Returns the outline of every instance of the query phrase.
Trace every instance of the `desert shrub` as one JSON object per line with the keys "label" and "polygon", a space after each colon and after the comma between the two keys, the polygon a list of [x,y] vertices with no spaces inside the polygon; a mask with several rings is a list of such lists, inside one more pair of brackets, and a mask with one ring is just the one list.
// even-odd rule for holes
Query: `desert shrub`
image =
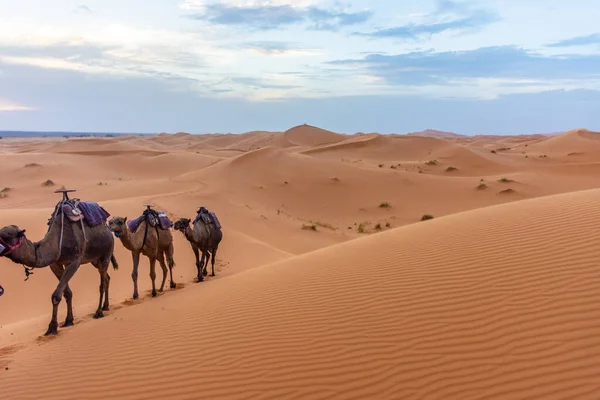
{"label": "desert shrub", "polygon": [[513,180],[506,178],[502,177],[504,178],[499,179],[499,182],[504,183],[510,183],[514,182]]}
{"label": "desert shrub", "polygon": [[326,229],[335,230],[337,229],[332,225],[326,222],[316,221],[310,221],[311,224],[317,227],[321,227]]}
{"label": "desert shrub", "polygon": [[47,186],[45,187],[53,186],[56,184],[51,180],[49,179],[47,180],[41,184],[43,185],[41,186]]}
{"label": "desert shrub", "polygon": [[391,208],[391,205],[387,202],[382,202],[379,206],[379,208],[385,208],[383,209]]}
{"label": "desert shrub", "polygon": [[432,160],[428,161],[424,164],[432,166],[437,165],[438,165],[438,161],[436,160]]}
{"label": "desert shrub", "polygon": [[426,214],[422,216],[421,221],[423,221],[430,220],[434,218],[432,215]]}
{"label": "desert shrub", "polygon": [[484,190],[488,189],[488,186],[484,183],[482,183],[477,186],[477,190]]}
{"label": "desert shrub", "polygon": [[314,224],[303,224],[302,229],[304,230],[308,230],[317,231],[317,226]]}
{"label": "desert shrub", "polygon": [[450,166],[444,171],[449,172],[457,171],[458,169],[458,168],[451,166]]}
{"label": "desert shrub", "polygon": [[501,194],[511,194],[517,192],[511,188],[507,188],[509,189],[502,190],[502,191],[498,193]]}

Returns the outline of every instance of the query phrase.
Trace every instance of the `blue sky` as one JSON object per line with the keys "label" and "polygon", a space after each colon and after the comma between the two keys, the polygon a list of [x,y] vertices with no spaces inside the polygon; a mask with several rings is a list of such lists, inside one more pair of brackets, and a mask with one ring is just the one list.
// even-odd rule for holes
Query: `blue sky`
{"label": "blue sky", "polygon": [[600,130],[600,33],[596,19],[600,12],[600,2],[589,0],[429,0],[418,1],[227,0],[0,0],[0,130],[50,130],[133,132],[241,132],[253,130],[282,130],[304,122],[344,133],[364,132],[401,133],[429,128],[469,134],[551,132],[581,127]]}

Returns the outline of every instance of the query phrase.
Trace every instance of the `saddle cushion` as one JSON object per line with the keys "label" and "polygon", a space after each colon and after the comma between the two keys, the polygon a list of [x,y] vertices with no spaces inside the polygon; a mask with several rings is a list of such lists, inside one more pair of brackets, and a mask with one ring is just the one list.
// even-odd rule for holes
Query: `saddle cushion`
{"label": "saddle cushion", "polygon": [[80,209],[77,208],[77,207],[70,203],[64,203],[62,207],[62,211],[65,216],[72,222],[77,222],[84,218],[84,217]]}
{"label": "saddle cushion", "polygon": [[173,227],[173,223],[164,212],[160,212],[158,213],[159,219],[159,224],[161,229],[166,230],[171,229],[169,228]]}

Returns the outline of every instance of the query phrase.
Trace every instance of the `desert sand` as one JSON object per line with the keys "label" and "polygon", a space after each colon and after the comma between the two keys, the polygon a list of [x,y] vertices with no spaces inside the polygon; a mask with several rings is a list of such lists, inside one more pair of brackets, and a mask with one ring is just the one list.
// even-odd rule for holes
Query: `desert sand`
{"label": "desert sand", "polygon": [[[15,224],[25,229],[30,240],[41,240],[58,196],[53,191],[61,187],[76,188],[79,199],[98,202],[113,216],[139,217],[146,202],[165,212],[173,219],[192,218],[200,205],[216,213],[224,228],[214,276],[197,284],[193,252],[181,232],[174,232],[177,289],[168,289],[152,299],[147,258],[140,260],[140,300],[132,300],[131,255],[117,239],[115,245],[119,271],[111,270],[110,309],[101,320],[92,318],[98,299],[98,272],[90,265],[82,265],[70,283],[74,295],[75,327],[60,328],[57,336],[43,336],[52,313],[50,297],[58,282],[48,268],[37,269],[27,282],[22,266],[0,258],[0,283],[6,291],[0,299],[0,398],[5,399],[128,399],[296,399],[600,399],[600,133],[579,129],[555,135],[467,136],[432,130],[406,135],[340,134],[303,124],[284,132],[251,132],[244,134],[189,135],[185,133],[84,139],[0,139],[0,226]],[[65,318],[64,299],[59,308],[59,323]]]}

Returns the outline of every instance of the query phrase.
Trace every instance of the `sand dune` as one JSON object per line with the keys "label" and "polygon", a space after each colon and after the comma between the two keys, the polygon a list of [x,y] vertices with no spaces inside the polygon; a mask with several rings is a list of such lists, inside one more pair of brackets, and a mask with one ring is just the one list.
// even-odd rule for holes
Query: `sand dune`
{"label": "sand dune", "polygon": [[[174,232],[176,288],[151,299],[148,261],[143,257],[140,266],[140,300],[132,301],[131,254],[116,242],[119,271],[111,270],[110,311],[102,321],[90,318],[97,304],[99,278],[95,268],[83,265],[70,282],[74,295],[76,327],[61,329],[56,338],[40,338],[50,318],[50,295],[58,283],[48,268],[39,270],[25,283],[23,268],[0,257],[0,282],[7,292],[0,299],[0,385],[2,398],[106,398],[132,399],[154,397],[189,398],[397,398],[444,399],[599,398],[600,388],[592,379],[600,363],[597,321],[599,313],[597,250],[600,189],[600,155],[596,133],[580,129],[553,136],[540,135],[459,137],[434,130],[408,135],[355,134],[343,135],[302,124],[284,132],[255,131],[242,134],[191,135],[186,133],[100,138],[3,139],[0,143],[0,225],[19,224],[33,241],[42,238],[60,186],[75,188],[80,199],[100,202],[111,214],[135,218],[149,202],[173,218],[192,217],[201,204],[216,212],[223,225],[224,238],[217,257],[216,276],[198,285],[193,251],[180,232]],[[61,303],[58,320],[64,319],[65,307]],[[427,213],[433,220],[420,222]]]}
{"label": "sand dune", "polygon": [[[104,398],[108,392],[123,399],[169,396],[176,398],[402,398],[594,398],[600,391],[596,377],[600,354],[597,284],[600,280],[597,222],[600,218],[600,191],[594,190],[520,202],[455,215],[409,226],[325,249],[206,284],[202,289],[188,288],[133,307],[122,308],[101,321],[88,321],[52,340],[11,354],[10,368],[0,375],[4,396],[31,400],[43,392],[46,399]],[[577,256],[566,253],[565,248],[577,249]]]}
{"label": "sand dune", "polygon": [[582,157],[588,160],[597,158],[600,153],[600,132],[594,132],[583,129],[577,129],[554,136],[549,137],[529,146],[531,150],[541,154],[545,154],[556,157],[572,157],[572,161],[580,160]]}
{"label": "sand dune", "polygon": [[319,128],[305,124],[294,127],[286,131],[283,138],[288,142],[298,146],[315,146],[339,142],[345,139],[344,135],[339,134]]}
{"label": "sand dune", "polygon": [[411,136],[430,137],[444,139],[454,139],[465,138],[465,136],[451,132],[448,132],[430,129],[426,129],[426,130],[418,132],[412,132],[407,135]]}

